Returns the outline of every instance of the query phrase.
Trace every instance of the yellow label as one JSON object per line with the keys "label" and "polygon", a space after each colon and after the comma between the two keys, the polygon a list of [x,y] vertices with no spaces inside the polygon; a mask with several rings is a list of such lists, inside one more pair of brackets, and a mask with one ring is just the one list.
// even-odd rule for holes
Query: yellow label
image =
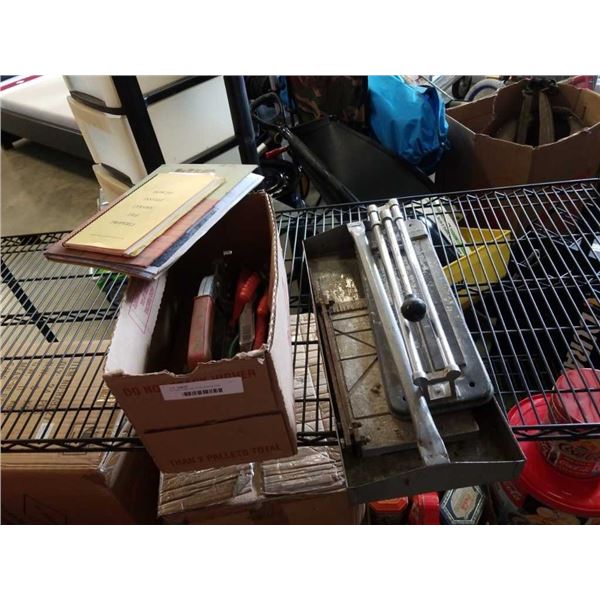
{"label": "yellow label", "polygon": [[[213,173],[159,173],[143,185],[128,195],[71,238],[65,242],[65,246],[103,249],[116,253],[124,253],[142,238],[149,237],[148,243],[166,229],[165,222],[173,222],[194,207],[223,181]],[[157,235],[151,236],[156,229]]]}

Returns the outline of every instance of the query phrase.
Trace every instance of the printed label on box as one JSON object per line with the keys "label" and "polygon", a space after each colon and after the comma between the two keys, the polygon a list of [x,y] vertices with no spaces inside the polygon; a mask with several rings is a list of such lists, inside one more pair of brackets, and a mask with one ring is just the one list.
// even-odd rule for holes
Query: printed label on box
{"label": "printed label on box", "polygon": [[262,461],[266,455],[273,458],[281,455],[282,451],[278,443],[272,443],[261,446],[246,447],[227,451],[218,451],[201,455],[174,458],[169,460],[170,466],[177,467],[184,465],[201,465],[201,468],[207,468],[211,466],[221,465],[225,462],[234,464],[244,462],[251,462],[257,459]]}
{"label": "printed label on box", "polygon": [[179,384],[169,384],[160,386],[161,392],[164,400],[177,400],[223,395],[244,393],[243,382],[241,377],[228,378],[191,382]]}

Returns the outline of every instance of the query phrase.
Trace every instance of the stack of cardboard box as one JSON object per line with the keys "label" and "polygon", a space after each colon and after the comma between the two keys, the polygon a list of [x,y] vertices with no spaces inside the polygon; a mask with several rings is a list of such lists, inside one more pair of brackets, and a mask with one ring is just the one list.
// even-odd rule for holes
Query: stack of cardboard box
{"label": "stack of cardboard box", "polygon": [[[364,514],[364,506],[351,504],[346,490],[344,473],[338,446],[300,447],[297,455],[287,458],[177,474],[161,474],[158,515],[168,524],[359,524]],[[318,364],[318,351],[316,343],[313,315],[292,315],[291,332],[296,342],[294,387],[296,399],[306,399],[296,404],[296,421],[305,433],[318,428],[323,431],[330,418],[326,380],[322,364]],[[314,388],[317,380],[320,389]]]}

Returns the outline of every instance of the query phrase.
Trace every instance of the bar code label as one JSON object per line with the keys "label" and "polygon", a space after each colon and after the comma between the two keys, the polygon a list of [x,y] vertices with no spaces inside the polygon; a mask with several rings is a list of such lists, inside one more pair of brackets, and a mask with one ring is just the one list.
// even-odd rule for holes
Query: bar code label
{"label": "bar code label", "polygon": [[241,377],[229,378],[201,381],[178,384],[161,385],[160,388],[164,400],[176,400],[198,398],[222,395],[227,395],[243,393],[243,383]]}

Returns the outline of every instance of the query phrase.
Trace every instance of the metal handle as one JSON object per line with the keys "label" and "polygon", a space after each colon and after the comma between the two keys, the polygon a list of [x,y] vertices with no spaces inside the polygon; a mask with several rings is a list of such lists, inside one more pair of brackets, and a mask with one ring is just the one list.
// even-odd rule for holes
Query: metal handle
{"label": "metal handle", "polygon": [[361,266],[383,325],[383,329],[390,348],[393,361],[399,375],[409,409],[416,437],[418,451],[424,463],[428,466],[439,464],[448,464],[450,460],[444,443],[434,422],[425,398],[420,389],[413,381],[410,372],[410,365],[403,337],[401,333],[391,305],[387,297],[384,285],[375,263],[365,231],[363,222],[348,224],[348,230],[354,240]]}
{"label": "metal handle", "polygon": [[[406,296],[402,304],[401,311],[403,317],[412,322],[416,322],[422,320],[426,313],[426,303],[414,293],[403,261],[401,257],[399,248],[393,226],[393,222],[389,208],[385,207],[381,212],[389,245],[392,251],[395,265],[398,270]],[[375,205],[370,206],[377,211]]]}
{"label": "metal handle", "polygon": [[[424,385],[427,381],[427,377],[422,365],[416,346],[413,333],[409,325],[404,321],[402,313],[402,308],[404,304],[404,300],[400,291],[395,271],[391,261],[387,246],[381,231],[381,223],[378,211],[376,205],[370,205],[367,209],[372,228],[382,261],[391,293],[392,300],[396,313],[397,319],[403,334],[404,338],[407,342],[407,347],[413,371],[412,378],[413,382],[419,385]],[[406,278],[406,283],[410,286],[405,270],[404,275]]]}
{"label": "metal handle", "polygon": [[460,369],[456,363],[443,328],[436,308],[431,296],[409,234],[398,204],[398,200],[394,199],[389,202],[392,218],[400,234],[403,246],[407,260],[418,284],[419,290],[424,299],[434,332],[438,340],[444,363],[444,368],[448,370],[448,373],[454,376],[460,375]]}

